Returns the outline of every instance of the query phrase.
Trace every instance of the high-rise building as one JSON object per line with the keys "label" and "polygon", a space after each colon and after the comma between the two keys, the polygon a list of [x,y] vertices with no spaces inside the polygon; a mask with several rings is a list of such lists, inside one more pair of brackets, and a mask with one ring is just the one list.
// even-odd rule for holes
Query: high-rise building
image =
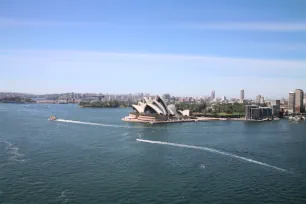
{"label": "high-rise building", "polygon": [[296,89],[295,92],[295,113],[299,113],[303,112],[304,108],[302,107],[304,107],[303,102],[304,94],[303,90],[299,89]]}
{"label": "high-rise building", "polygon": [[275,116],[279,116],[280,112],[280,100],[271,100],[270,103],[271,109],[272,107],[272,114]]}
{"label": "high-rise building", "polygon": [[288,112],[291,113],[295,113],[295,92],[291,92],[289,93],[288,108]]}
{"label": "high-rise building", "polygon": [[262,95],[258,95],[257,97],[256,95],[256,104],[260,104],[261,96]]}
{"label": "high-rise building", "polygon": [[264,104],[265,102],[263,95],[260,99],[260,104]]}
{"label": "high-rise building", "polygon": [[243,102],[244,98],[244,89],[241,89],[240,92],[240,102]]}
{"label": "high-rise building", "polygon": [[215,93],[214,89],[211,93],[211,98],[214,99],[215,99]]}
{"label": "high-rise building", "polygon": [[223,96],[221,102],[224,103],[228,103],[228,101],[226,97],[227,96]]}

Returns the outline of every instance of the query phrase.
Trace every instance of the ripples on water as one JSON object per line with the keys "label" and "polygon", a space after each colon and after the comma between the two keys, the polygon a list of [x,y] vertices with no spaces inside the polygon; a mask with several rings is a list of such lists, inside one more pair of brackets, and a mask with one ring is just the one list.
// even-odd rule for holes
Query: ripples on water
{"label": "ripples on water", "polygon": [[63,190],[65,191],[62,191],[60,196],[56,198],[56,201],[62,204],[64,204],[68,202],[69,200],[68,196],[67,195],[67,190]]}
{"label": "ripples on water", "polygon": [[4,153],[7,155],[8,159],[8,160],[20,162],[25,162],[25,155],[19,152],[19,148],[15,145],[8,141],[5,141],[2,143],[6,144],[6,145],[4,149]]}
{"label": "ripples on water", "polygon": [[164,142],[160,141],[144,140],[140,139],[136,139],[137,141],[154,144],[166,145],[178,147],[194,149],[207,151],[209,152],[216,153],[222,155],[227,156],[245,161],[263,166],[272,168],[279,171],[290,173],[292,173],[287,170],[261,162],[244,157],[238,156],[230,153],[224,152],[219,150],[206,147],[196,146],[192,145],[180,144]]}

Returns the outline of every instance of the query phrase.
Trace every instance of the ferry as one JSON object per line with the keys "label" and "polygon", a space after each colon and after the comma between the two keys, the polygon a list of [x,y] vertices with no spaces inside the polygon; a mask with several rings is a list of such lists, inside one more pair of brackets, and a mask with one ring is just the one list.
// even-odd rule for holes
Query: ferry
{"label": "ferry", "polygon": [[49,120],[53,120],[53,121],[57,120],[56,116],[51,116],[50,115]]}

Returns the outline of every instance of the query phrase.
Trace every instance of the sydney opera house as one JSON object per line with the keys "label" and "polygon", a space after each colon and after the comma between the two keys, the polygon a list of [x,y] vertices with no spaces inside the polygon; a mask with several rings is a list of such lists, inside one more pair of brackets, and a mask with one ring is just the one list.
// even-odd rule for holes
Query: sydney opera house
{"label": "sydney opera house", "polygon": [[130,115],[122,119],[123,121],[132,122],[147,122],[166,121],[170,121],[177,120],[183,118],[185,118],[189,116],[189,112],[188,110],[182,111],[176,111],[175,105],[172,104],[168,106],[162,97],[158,96],[157,97],[153,99],[149,99],[145,97],[143,101],[139,101],[137,105],[132,105],[134,111],[129,114]]}

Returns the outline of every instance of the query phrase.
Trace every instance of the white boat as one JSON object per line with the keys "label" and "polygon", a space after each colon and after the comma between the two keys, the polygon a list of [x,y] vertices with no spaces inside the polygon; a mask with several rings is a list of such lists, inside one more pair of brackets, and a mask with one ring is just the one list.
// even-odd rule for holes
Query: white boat
{"label": "white boat", "polygon": [[221,118],[218,120],[226,121],[229,119],[227,118]]}
{"label": "white boat", "polygon": [[296,116],[295,118],[294,116],[294,121],[296,121],[296,122],[301,120],[300,117]]}
{"label": "white boat", "polygon": [[49,120],[53,120],[54,121],[58,119],[54,116],[50,116],[49,119]]}

